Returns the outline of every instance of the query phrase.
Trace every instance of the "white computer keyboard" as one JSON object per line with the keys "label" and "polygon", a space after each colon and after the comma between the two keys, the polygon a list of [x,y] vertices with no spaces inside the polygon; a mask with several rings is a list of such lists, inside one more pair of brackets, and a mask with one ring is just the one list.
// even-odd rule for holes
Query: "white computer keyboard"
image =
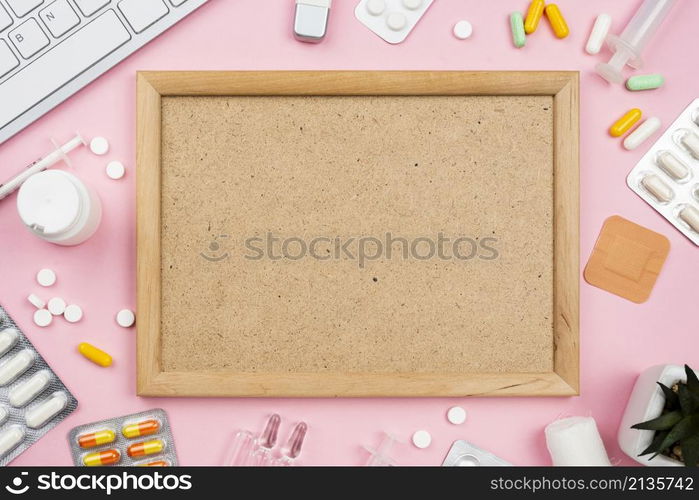
{"label": "white computer keyboard", "polygon": [[0,144],[199,7],[209,0],[0,0]]}

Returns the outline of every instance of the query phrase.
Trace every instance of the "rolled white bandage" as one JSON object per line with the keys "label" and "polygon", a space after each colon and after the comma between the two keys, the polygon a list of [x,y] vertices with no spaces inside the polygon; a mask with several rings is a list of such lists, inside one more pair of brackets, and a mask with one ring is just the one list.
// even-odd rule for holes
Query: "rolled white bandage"
{"label": "rolled white bandage", "polygon": [[555,421],[547,426],[545,432],[547,445],[554,466],[611,466],[610,462],[603,442],[594,419],[590,417],[572,417]]}

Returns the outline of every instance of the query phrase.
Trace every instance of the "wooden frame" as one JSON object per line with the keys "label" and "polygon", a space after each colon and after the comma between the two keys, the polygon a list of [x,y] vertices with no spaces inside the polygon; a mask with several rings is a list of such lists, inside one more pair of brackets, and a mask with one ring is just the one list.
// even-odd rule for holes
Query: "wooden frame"
{"label": "wooden frame", "polygon": [[[138,74],[137,189],[138,211],[137,244],[138,292],[137,393],[144,396],[349,397],[372,396],[413,397],[418,396],[571,396],[579,394],[579,74],[575,72],[301,72],[142,72]],[[160,346],[161,296],[160,209],[161,96],[208,96],[212,95],[551,95],[554,102],[554,316],[554,371],[544,373],[451,375],[379,374],[286,374],[282,377],[267,373],[196,372],[192,373],[166,372],[161,369]]]}

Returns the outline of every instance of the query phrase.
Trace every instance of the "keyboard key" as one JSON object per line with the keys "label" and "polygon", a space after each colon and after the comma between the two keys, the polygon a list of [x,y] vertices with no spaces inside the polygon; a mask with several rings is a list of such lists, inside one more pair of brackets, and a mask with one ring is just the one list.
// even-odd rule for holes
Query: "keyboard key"
{"label": "keyboard key", "polygon": [[7,43],[0,39],[0,78],[6,74],[10,71],[15,68],[19,65],[19,60],[17,59]]}
{"label": "keyboard key", "polygon": [[110,0],[74,0],[81,11],[85,16],[90,16],[102,8],[106,5],[110,3]]}
{"label": "keyboard key", "polygon": [[132,37],[112,9],[104,13],[65,39],[0,85],[0,129],[36,104],[41,101],[129,41]]}
{"label": "keyboard key", "polygon": [[9,37],[12,41],[19,52],[27,60],[49,44],[49,40],[40,27],[36,20],[32,18],[28,20],[14,30],[10,32]]}
{"label": "keyboard key", "polygon": [[20,17],[24,16],[39,6],[44,3],[44,0],[7,0],[7,2],[11,8],[14,12],[16,16]]}
{"label": "keyboard key", "polygon": [[170,0],[170,3],[174,6],[178,6],[183,4],[183,3],[188,0]]}
{"label": "keyboard key", "polygon": [[13,24],[13,20],[2,5],[0,3],[0,32],[4,30]]}
{"label": "keyboard key", "polygon": [[165,3],[161,0],[123,0],[117,5],[135,32],[140,33],[170,12]]}
{"label": "keyboard key", "polygon": [[44,24],[55,38],[59,38],[80,23],[80,19],[71,6],[69,5],[67,0],[57,0],[41,11],[39,14]]}

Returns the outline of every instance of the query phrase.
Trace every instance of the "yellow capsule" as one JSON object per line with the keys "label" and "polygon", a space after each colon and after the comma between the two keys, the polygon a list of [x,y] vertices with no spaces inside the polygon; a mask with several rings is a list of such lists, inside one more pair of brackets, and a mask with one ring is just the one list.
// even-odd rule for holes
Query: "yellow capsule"
{"label": "yellow capsule", "polygon": [[631,129],[642,117],[642,111],[637,108],[633,108],[626,113],[611,126],[609,130],[609,134],[614,137],[619,137]]}
{"label": "yellow capsule", "polygon": [[531,34],[535,32],[537,28],[544,11],[545,5],[545,0],[532,0],[529,7],[524,24],[525,31],[527,34]]}
{"label": "yellow capsule", "polygon": [[116,438],[115,432],[109,429],[106,429],[79,436],[78,443],[81,448],[91,448],[105,444],[112,443]]}
{"label": "yellow capsule", "polygon": [[564,38],[568,36],[570,32],[567,24],[559,8],[556,4],[550,4],[545,7],[545,11],[553,30],[555,35],[559,38]]}
{"label": "yellow capsule", "polygon": [[107,367],[111,366],[112,362],[112,357],[107,353],[88,343],[81,343],[78,347],[78,351],[86,358],[96,364],[103,367]]}

